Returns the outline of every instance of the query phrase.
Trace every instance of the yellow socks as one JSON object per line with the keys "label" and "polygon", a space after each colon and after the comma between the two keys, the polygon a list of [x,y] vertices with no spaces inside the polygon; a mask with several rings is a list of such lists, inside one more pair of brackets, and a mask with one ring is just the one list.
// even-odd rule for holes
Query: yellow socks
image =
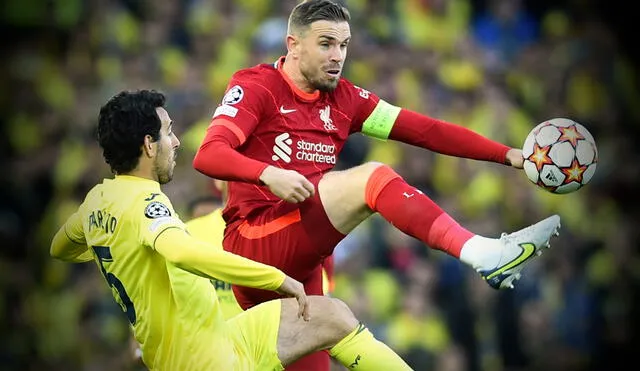
{"label": "yellow socks", "polygon": [[388,346],[374,338],[370,331],[360,322],[356,329],[330,349],[330,354],[348,369],[364,371],[371,370],[391,370],[396,371],[412,369],[392,350]]}

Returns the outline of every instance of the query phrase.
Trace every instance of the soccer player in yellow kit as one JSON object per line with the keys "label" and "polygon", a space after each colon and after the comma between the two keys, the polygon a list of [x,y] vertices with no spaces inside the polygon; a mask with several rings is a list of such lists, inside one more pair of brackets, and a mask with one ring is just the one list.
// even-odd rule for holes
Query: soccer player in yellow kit
{"label": "soccer player in yellow kit", "polygon": [[[50,252],[53,257],[66,261],[79,263],[93,260],[131,324],[136,340],[140,344],[145,365],[151,370],[278,370],[309,353],[325,348],[346,367],[359,370],[409,370],[409,366],[395,353],[371,334],[353,315],[347,306],[338,300],[324,296],[306,296],[302,284],[277,269],[219,249],[190,236],[160,186],[172,180],[179,140],[172,131],[172,121],[164,108],[165,96],[155,91],[142,90],[134,92],[122,92],[111,98],[99,111],[98,135],[105,159],[115,174],[114,179],[106,179],[90,191],[76,212],[72,214],[54,236]],[[223,318],[215,290],[209,282],[212,277],[234,284],[277,291],[292,298],[272,300],[253,307],[227,321]]]}

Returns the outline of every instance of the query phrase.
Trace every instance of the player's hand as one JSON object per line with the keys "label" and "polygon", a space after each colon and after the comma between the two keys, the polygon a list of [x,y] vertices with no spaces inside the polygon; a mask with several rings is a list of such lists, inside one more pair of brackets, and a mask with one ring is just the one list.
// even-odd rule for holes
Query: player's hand
{"label": "player's hand", "polygon": [[506,157],[506,163],[511,166],[518,169],[522,169],[523,168],[524,160],[522,152],[522,150],[514,148],[512,148],[507,152]]}
{"label": "player's hand", "polygon": [[299,307],[298,314],[298,318],[302,317],[305,321],[309,321],[310,317],[309,312],[309,304],[307,296],[305,292],[304,287],[300,282],[288,276],[286,276],[284,281],[278,289],[277,292],[286,296],[295,297],[298,302]]}
{"label": "player's hand", "polygon": [[301,174],[296,171],[283,169],[269,165],[261,174],[260,179],[269,189],[275,195],[281,199],[293,203],[301,202],[314,195],[315,191],[313,184]]}

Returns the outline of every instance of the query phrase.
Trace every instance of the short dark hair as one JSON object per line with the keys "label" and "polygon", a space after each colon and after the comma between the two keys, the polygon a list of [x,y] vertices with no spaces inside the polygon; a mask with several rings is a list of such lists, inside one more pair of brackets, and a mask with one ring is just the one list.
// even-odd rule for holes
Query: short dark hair
{"label": "short dark hair", "polygon": [[162,93],[152,90],[140,90],[136,91],[123,91],[114,96],[100,108],[98,128],[98,141],[103,150],[103,156],[113,172],[117,174],[128,173],[137,167],[142,151],[145,136],[150,135],[155,143],[160,137],[161,122],[156,111],[157,107],[164,107],[166,99]]}
{"label": "short dark hair", "polygon": [[289,18],[289,32],[293,32],[304,29],[311,25],[314,22],[323,20],[337,22],[350,22],[350,14],[347,8],[331,0],[308,0],[297,5],[292,11]]}

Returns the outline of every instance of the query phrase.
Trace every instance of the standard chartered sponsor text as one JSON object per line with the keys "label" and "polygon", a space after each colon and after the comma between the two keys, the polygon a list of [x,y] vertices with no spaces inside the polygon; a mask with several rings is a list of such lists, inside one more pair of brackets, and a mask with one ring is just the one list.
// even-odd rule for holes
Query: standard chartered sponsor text
{"label": "standard chartered sponsor text", "polygon": [[335,145],[329,145],[322,143],[316,143],[299,140],[296,144],[297,151],[296,155],[296,159],[300,160],[316,162],[317,163],[323,163],[336,164]]}

